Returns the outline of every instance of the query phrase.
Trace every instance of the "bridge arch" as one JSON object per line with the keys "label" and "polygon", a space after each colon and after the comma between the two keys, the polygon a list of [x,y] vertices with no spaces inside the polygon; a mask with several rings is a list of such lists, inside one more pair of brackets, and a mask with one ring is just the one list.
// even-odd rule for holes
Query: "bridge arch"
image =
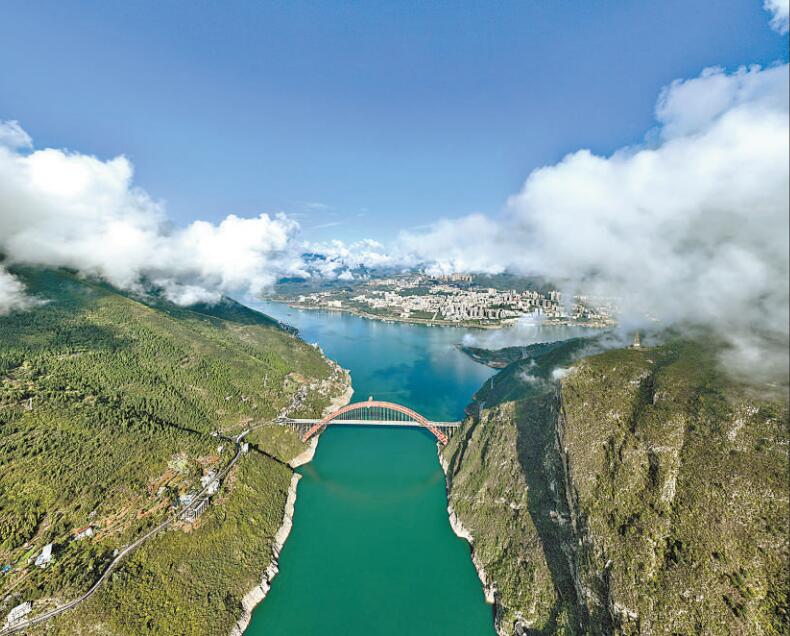
{"label": "bridge arch", "polygon": [[422,415],[410,408],[396,403],[369,399],[368,401],[349,404],[338,409],[317,422],[304,434],[302,439],[305,443],[322,431],[335,420],[340,420],[344,416],[358,412],[366,415],[371,414],[371,409],[380,409],[379,413],[395,412],[430,431],[442,445],[446,445],[448,440],[446,434]]}

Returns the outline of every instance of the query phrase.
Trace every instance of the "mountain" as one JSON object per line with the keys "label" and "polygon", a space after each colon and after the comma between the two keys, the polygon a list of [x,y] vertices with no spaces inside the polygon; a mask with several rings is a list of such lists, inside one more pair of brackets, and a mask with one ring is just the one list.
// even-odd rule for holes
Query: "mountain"
{"label": "mountain", "polygon": [[517,361],[528,361],[524,364],[530,366],[537,366],[537,360],[542,360],[541,368],[551,370],[547,363],[547,355],[556,349],[561,356],[576,355],[583,351],[590,353],[596,352],[602,349],[603,336],[596,336],[592,337],[580,337],[567,340],[521,346],[510,346],[498,349],[489,349],[478,347],[459,345],[458,349],[479,363],[497,369],[502,369]]}
{"label": "mountain", "polygon": [[578,343],[533,352],[507,366],[477,393],[471,415],[443,451],[454,527],[472,537],[474,558],[489,594],[495,598],[498,634],[788,634],[788,406],[785,388],[742,385],[725,375],[717,363],[715,345],[677,340],[653,348],[611,350],[577,360]]}
{"label": "mountain", "polygon": [[[159,634],[227,634],[240,615],[242,595],[258,583],[272,558],[271,541],[281,522],[292,471],[285,462],[305,448],[294,432],[264,424],[284,410],[305,416],[319,414],[334,396],[344,392],[348,377],[317,350],[272,319],[227,299],[214,306],[178,307],[152,295],[135,295],[63,270],[12,269],[39,302],[30,310],[0,317],[0,570],[0,617],[23,601],[33,601],[34,614],[77,597],[93,585],[117,551],[169,516],[185,501],[182,497],[201,490],[201,477],[223,470],[237,453],[232,437],[250,428],[251,451],[231,469],[205,513],[193,525],[182,523],[156,537],[125,560],[96,594],[83,604],[48,623],[46,633]],[[51,543],[54,560],[44,569],[30,561]],[[77,539],[78,531],[90,527],[91,536]]]}

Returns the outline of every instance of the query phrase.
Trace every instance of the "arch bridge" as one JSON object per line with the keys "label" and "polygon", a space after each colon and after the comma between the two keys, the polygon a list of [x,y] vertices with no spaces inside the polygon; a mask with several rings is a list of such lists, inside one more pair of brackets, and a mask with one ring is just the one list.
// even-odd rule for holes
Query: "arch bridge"
{"label": "arch bridge", "polygon": [[306,442],[332,424],[359,425],[409,426],[420,426],[429,430],[437,439],[443,445],[447,443],[449,434],[462,423],[458,421],[438,422],[429,420],[414,410],[396,403],[370,399],[368,401],[349,404],[340,408],[320,419],[304,419],[282,418],[279,423],[298,427],[303,431],[302,439]]}

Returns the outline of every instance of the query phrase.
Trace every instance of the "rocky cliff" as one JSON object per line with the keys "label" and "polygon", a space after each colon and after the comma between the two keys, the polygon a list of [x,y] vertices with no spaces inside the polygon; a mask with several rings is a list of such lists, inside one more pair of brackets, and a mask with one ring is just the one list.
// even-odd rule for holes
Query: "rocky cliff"
{"label": "rocky cliff", "polygon": [[788,634],[788,414],[785,390],[736,384],[721,373],[709,346],[677,342],[648,350],[613,350],[568,364],[579,351],[578,343],[530,356],[509,365],[476,395],[478,416],[470,417],[444,450],[451,507],[473,536],[475,557],[495,590],[497,628],[500,634]]}

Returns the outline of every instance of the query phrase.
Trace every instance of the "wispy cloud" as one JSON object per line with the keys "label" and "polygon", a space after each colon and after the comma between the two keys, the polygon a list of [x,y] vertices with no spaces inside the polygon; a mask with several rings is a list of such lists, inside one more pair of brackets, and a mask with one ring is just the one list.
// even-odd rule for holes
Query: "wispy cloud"
{"label": "wispy cloud", "polygon": [[787,34],[790,26],[790,0],[765,0],[763,7],[773,15],[770,22],[772,28],[780,34]]}
{"label": "wispy cloud", "polygon": [[10,121],[0,121],[0,146],[4,146],[13,149],[25,149],[32,148],[32,139],[15,119]]}
{"label": "wispy cloud", "polygon": [[340,226],[345,223],[342,221],[331,221],[333,222],[328,222],[312,226],[310,229],[323,229]]}
{"label": "wispy cloud", "polygon": [[321,202],[304,202],[303,205],[304,208],[310,211],[329,211],[334,209],[334,207],[328,204]]}

